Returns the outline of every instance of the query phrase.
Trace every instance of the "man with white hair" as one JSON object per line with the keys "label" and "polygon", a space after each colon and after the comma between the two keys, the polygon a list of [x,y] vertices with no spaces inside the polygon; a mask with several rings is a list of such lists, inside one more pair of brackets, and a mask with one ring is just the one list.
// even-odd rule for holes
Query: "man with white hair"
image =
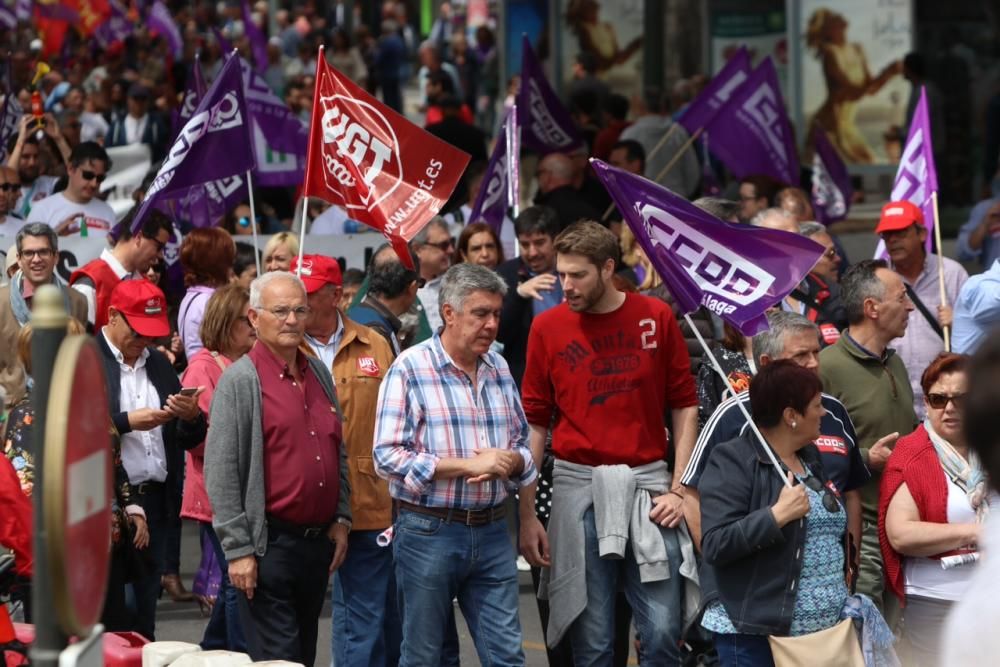
{"label": "man with white hair", "polygon": [[503,357],[490,349],[497,333],[506,283],[495,273],[479,265],[463,263],[450,268],[443,278],[439,295],[444,327],[430,339],[404,351],[391,366],[381,385],[376,419],[373,455],[376,473],[389,481],[389,489],[399,508],[393,543],[398,597],[403,619],[403,639],[400,666],[441,665],[453,600],[457,598],[483,664],[502,666],[523,665],[522,634],[518,614],[518,577],[515,552],[506,531],[506,501],[508,494],[535,481],[536,471],[527,442],[528,426],[513,378]]}
{"label": "man with white hair", "polygon": [[800,234],[799,224],[794,215],[781,208],[776,207],[772,207],[763,210],[754,215],[750,221],[751,225],[759,227],[784,231],[794,234]]}
{"label": "man with white hair", "polygon": [[248,641],[252,660],[285,660],[311,665],[315,662],[319,617],[324,603],[329,577],[345,559],[352,522],[346,446],[342,443],[343,421],[331,374],[323,362],[300,351],[310,311],[303,282],[291,273],[277,271],[264,274],[251,283],[248,317],[257,335],[257,345],[223,373],[213,398],[205,458],[205,483],[214,512],[213,525],[227,558],[230,581],[249,601],[253,627],[244,628],[250,638],[256,635],[258,642]]}

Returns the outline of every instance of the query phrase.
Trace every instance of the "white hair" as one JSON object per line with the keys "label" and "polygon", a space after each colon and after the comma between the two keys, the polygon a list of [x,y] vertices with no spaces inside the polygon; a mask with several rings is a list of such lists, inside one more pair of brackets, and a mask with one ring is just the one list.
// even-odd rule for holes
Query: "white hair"
{"label": "white hair", "polygon": [[249,303],[251,308],[258,310],[263,307],[262,298],[263,291],[272,283],[283,280],[295,284],[302,292],[304,296],[307,292],[304,284],[300,278],[293,273],[282,271],[272,271],[259,276],[253,280],[250,286],[250,292]]}

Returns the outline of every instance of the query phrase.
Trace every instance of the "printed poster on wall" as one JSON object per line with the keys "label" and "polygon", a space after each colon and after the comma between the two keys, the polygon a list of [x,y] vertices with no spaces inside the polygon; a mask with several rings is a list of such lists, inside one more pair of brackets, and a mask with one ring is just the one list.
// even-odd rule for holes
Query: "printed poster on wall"
{"label": "printed poster on wall", "polygon": [[911,100],[911,85],[902,75],[902,59],[912,48],[913,12],[911,0],[874,1],[868,0],[801,0],[797,37],[801,42],[801,80],[805,136],[812,136],[814,128],[821,128],[847,165],[885,165],[898,163],[906,135],[909,110],[916,102],[916,96]]}
{"label": "printed poster on wall", "polygon": [[[559,4],[563,34],[561,35],[563,83],[563,90],[568,92],[573,76],[573,70],[577,54],[584,52],[592,54],[597,61],[597,77],[605,82],[613,92],[629,97],[642,93],[642,53],[644,33],[644,0],[562,0]],[[656,33],[650,29],[649,34]]]}

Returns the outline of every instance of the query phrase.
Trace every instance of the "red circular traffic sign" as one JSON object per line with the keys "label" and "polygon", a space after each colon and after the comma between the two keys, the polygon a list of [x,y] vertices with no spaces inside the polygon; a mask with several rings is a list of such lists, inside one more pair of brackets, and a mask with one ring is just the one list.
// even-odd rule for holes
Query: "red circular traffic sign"
{"label": "red circular traffic sign", "polygon": [[102,360],[96,344],[88,335],[67,336],[61,346],[56,359],[47,409],[43,483],[44,517],[50,573],[56,611],[62,629],[68,634],[85,635],[100,618],[104,602],[110,561],[111,531],[111,497],[113,478],[109,409]]}

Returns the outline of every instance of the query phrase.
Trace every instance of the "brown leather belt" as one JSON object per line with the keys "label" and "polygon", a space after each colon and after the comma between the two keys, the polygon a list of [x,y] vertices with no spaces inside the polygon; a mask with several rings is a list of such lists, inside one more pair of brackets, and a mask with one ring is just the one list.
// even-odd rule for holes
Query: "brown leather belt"
{"label": "brown leather belt", "polygon": [[422,506],[400,501],[399,508],[405,510],[442,519],[446,522],[454,522],[473,527],[486,525],[504,518],[506,514],[506,507],[502,504],[490,508],[474,510],[470,509],[448,508],[439,508]]}

